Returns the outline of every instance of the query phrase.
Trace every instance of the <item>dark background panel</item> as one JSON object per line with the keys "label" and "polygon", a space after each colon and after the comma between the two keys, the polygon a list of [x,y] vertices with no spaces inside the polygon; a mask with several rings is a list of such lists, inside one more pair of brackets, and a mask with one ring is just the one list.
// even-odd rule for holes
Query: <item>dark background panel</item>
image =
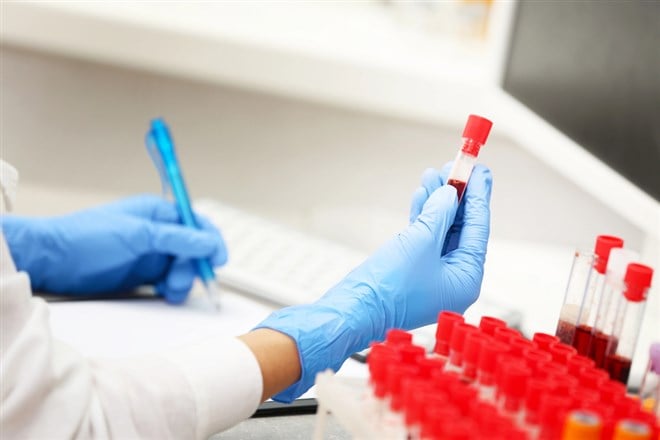
{"label": "dark background panel", "polygon": [[543,2],[521,1],[518,6],[504,82],[504,89],[615,170],[656,199],[660,201],[660,2],[626,1],[547,1]]}

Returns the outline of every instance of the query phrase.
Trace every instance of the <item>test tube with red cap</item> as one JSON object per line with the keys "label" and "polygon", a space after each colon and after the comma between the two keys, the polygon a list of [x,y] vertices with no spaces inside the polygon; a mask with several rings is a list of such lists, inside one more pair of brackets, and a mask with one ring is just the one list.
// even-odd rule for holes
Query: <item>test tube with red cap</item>
{"label": "test tube with red cap", "polygon": [[450,351],[450,343],[455,326],[464,322],[464,317],[457,313],[449,311],[443,311],[438,314],[438,318],[436,332],[436,341],[434,349],[434,356],[438,357],[446,361],[448,359]]}
{"label": "test tube with red cap", "polygon": [[[597,238],[594,252],[576,251],[574,257],[556,330],[556,336],[565,344],[573,345],[577,338],[576,332],[579,326],[583,321],[587,321],[592,313],[597,313],[589,310],[597,289],[602,285],[602,276],[605,272],[610,251],[613,247],[623,247],[623,241],[616,237],[602,235]],[[591,335],[590,327],[586,333],[586,343],[589,343]]]}
{"label": "test tube with red cap", "polygon": [[492,126],[492,122],[485,118],[475,115],[469,115],[468,119],[463,132],[463,144],[457,155],[449,174],[447,183],[456,188],[459,201],[461,200],[465,189],[481,148],[485,144]]}
{"label": "test tube with red cap", "polygon": [[591,273],[589,278],[577,323],[574,336],[573,345],[581,355],[588,356],[590,351],[593,326],[596,320],[598,306],[604,286],[606,270],[608,265],[611,250],[623,247],[623,240],[613,236],[602,235],[597,237],[596,244],[594,252],[596,256],[594,263],[594,269]]}
{"label": "test tube with red cap", "polygon": [[612,309],[612,302],[621,297],[625,288],[624,279],[628,265],[638,259],[638,253],[626,249],[618,248],[612,249],[606,271],[605,284],[598,307],[596,315],[596,320],[593,326],[592,334],[588,356],[594,360],[596,366],[600,368],[604,368],[605,356],[606,351],[609,345],[615,351],[617,342],[612,336],[616,311]]}
{"label": "test tube with red cap", "polygon": [[628,265],[624,281],[625,289],[622,295],[612,301],[615,313],[614,326],[612,337],[618,341],[616,345],[610,344],[606,352],[605,361],[605,368],[613,379],[626,384],[629,376],[632,357],[635,350],[646,304],[647,295],[653,276],[653,269],[641,264],[633,263]]}
{"label": "test tube with red cap", "polygon": [[563,302],[555,334],[560,341],[566,344],[572,345],[575,333],[575,329],[584,297],[585,290],[592,270],[595,257],[596,256],[592,253],[579,250],[575,252],[571,268]]}
{"label": "test tube with red cap", "polygon": [[660,343],[653,343],[650,348],[648,365],[641,382],[639,398],[642,403],[642,408],[651,413],[655,414],[656,418],[660,421]]}

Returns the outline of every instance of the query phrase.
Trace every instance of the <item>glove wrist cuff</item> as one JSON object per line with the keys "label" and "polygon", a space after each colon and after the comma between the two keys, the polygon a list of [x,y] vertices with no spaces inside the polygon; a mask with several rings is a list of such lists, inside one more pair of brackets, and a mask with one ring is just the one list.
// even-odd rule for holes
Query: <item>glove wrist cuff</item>
{"label": "glove wrist cuff", "polygon": [[301,377],[296,383],[275,396],[274,400],[289,402],[301,395],[313,385],[317,373],[329,368],[336,372],[350,355],[367,347],[370,342],[381,339],[386,327],[378,302],[373,300],[374,295],[373,290],[361,288],[348,290],[338,286],[315,303],[307,305],[293,306],[275,312],[255,328],[268,328],[286,334],[294,340],[297,346],[301,368]]}

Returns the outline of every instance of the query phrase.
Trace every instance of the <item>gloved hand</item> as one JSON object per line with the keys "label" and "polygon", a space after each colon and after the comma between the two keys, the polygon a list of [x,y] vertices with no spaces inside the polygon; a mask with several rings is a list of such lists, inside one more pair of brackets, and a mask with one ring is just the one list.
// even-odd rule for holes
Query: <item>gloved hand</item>
{"label": "gloved hand", "polygon": [[326,368],[337,370],[350,354],[366,348],[371,341],[384,339],[386,330],[393,328],[410,329],[433,323],[441,310],[451,310],[461,313],[477,299],[480,290],[489,232],[490,213],[489,206],[492,179],[490,171],[481,165],[474,169],[459,210],[455,188],[442,184],[446,180],[435,170],[425,172],[422,186],[415,193],[409,226],[382,247],[315,303],[286,308],[274,313],[258,326],[279,331],[291,337],[297,343],[302,369],[301,380],[276,396],[276,400],[291,401],[312,386],[316,374]]}
{"label": "gloved hand", "polygon": [[203,230],[194,230],[180,225],[177,210],[173,204],[158,196],[141,195],[64,216],[47,218],[30,218],[7,215],[2,217],[2,227],[13,258],[18,269],[29,273],[33,289],[59,294],[86,294],[123,292],[145,284],[155,284],[158,292],[173,304],[185,301],[196,274],[192,258],[211,258],[213,266],[220,266],[227,261],[227,250],[219,232],[205,217],[196,217]]}

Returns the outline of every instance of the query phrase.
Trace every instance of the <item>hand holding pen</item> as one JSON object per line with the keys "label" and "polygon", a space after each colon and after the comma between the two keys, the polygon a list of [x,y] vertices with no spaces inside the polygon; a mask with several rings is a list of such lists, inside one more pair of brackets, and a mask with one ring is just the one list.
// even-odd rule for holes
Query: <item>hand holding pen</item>
{"label": "hand holding pen", "polygon": [[[147,149],[159,172],[165,195],[169,194],[173,196],[181,222],[185,226],[196,229],[200,229],[191,207],[190,201],[183,176],[177,158],[173,142],[170,135],[168,127],[162,119],[158,118],[151,121],[151,127],[146,136],[146,143]],[[206,288],[209,298],[215,307],[219,307],[220,289],[211,262],[207,259],[194,259],[199,275]]]}

